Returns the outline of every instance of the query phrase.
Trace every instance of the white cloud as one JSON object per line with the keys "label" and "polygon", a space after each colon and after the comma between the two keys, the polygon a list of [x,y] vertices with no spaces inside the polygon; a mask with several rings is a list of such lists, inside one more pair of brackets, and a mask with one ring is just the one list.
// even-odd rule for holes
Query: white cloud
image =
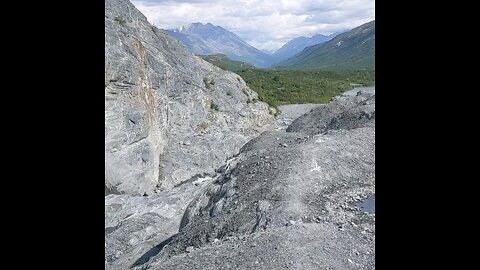
{"label": "white cloud", "polygon": [[310,36],[316,34],[329,34],[350,29],[375,19],[375,0],[131,0],[134,5],[148,18],[149,22],[162,29],[170,29],[195,22],[210,23],[221,26],[228,30],[233,32],[250,44],[259,49],[275,50],[293,38],[300,36]]}

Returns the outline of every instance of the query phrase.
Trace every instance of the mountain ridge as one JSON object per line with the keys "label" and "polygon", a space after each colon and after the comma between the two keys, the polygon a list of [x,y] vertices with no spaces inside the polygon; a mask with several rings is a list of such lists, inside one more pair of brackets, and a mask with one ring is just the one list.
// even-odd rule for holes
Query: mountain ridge
{"label": "mountain ridge", "polygon": [[303,112],[288,126],[276,126],[272,111],[245,83],[239,75],[220,69],[194,55],[179,41],[152,26],[128,0],[105,0],[105,270],[124,270],[257,269],[261,270],[280,269],[309,270],[313,269],[364,270],[375,269],[375,207],[369,207],[375,199],[375,92],[333,97],[328,103]]}
{"label": "mountain ridge", "polygon": [[338,35],[330,41],[305,48],[303,51],[286,60],[274,65],[273,68],[296,69],[313,69],[318,68],[341,69],[375,69],[375,20],[356,27],[347,32]]}
{"label": "mountain ridge", "polygon": [[292,39],[286,43],[280,48],[273,53],[273,55],[277,60],[279,62],[287,59],[291,57],[300,52],[307,47],[325,42],[330,40],[335,37],[339,33],[332,33],[334,34],[326,35],[320,34],[316,34],[310,37],[301,36]]}
{"label": "mountain ridge", "polygon": [[249,44],[234,33],[225,29],[225,28],[208,23],[204,24],[198,22],[187,25],[181,26],[175,29],[164,30],[170,35],[176,38],[186,45],[192,53],[199,55],[223,54],[233,60],[246,62],[255,66],[264,68],[270,66],[275,62],[273,56],[265,53]]}
{"label": "mountain ridge", "polygon": [[221,69],[228,70],[234,72],[246,69],[255,69],[255,66],[252,65],[245,62],[232,60],[227,57],[226,55],[222,54],[215,54],[211,55],[196,55],[199,57],[221,68]]}

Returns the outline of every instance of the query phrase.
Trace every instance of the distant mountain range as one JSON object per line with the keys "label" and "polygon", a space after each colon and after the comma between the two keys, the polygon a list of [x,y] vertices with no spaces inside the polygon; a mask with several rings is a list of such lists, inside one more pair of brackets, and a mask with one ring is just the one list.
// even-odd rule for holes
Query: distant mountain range
{"label": "distant mountain range", "polygon": [[317,68],[352,69],[374,69],[375,63],[375,20],[368,23],[341,34],[336,33],[328,35],[317,34],[311,37],[300,37],[292,39],[274,53],[264,50],[260,50],[252,46],[233,33],[221,27],[210,24],[194,23],[171,30],[165,30],[168,34],[176,38],[186,45],[192,53],[199,55],[217,55],[208,59],[204,57],[207,61],[214,62],[218,65],[228,66],[227,70],[241,68],[241,64],[232,62],[232,60],[244,62],[260,68],[266,68],[270,67],[292,69],[313,69]]}
{"label": "distant mountain range", "polygon": [[257,67],[269,67],[275,62],[274,57],[259,50],[250,45],[235,34],[219,26],[212,25],[211,23],[204,24],[200,23],[194,23],[189,25],[180,27],[173,30],[166,30],[168,34],[176,38],[186,45],[194,54],[204,55],[208,55],[221,53],[234,60],[246,62],[254,65]]}
{"label": "distant mountain range", "polygon": [[335,33],[327,36],[321,34],[317,34],[311,37],[298,37],[291,40],[284,45],[273,54],[278,62],[285,60],[296,54],[300,52],[307,47],[318,44],[328,41],[335,37],[339,33]]}
{"label": "distant mountain range", "polygon": [[327,42],[311,46],[306,48],[298,54],[286,60],[275,65],[274,67],[290,69],[314,69],[318,68],[339,69],[375,69],[375,21],[372,21],[339,35]]}

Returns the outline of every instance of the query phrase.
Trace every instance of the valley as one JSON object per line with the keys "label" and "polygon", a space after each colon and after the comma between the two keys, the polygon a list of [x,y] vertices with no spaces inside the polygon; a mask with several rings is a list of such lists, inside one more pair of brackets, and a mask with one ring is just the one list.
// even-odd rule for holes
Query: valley
{"label": "valley", "polygon": [[289,104],[312,103],[326,103],[333,97],[339,95],[348,90],[353,89],[355,85],[368,86],[375,84],[375,70],[334,71],[324,70],[271,70],[249,69],[247,70],[236,71],[245,81],[250,88],[258,93],[259,99],[276,108],[281,105]]}
{"label": "valley", "polygon": [[[153,26],[129,0],[105,0],[105,270],[274,269],[348,269],[375,270],[375,67],[348,64],[351,52],[355,53],[359,39],[351,37],[358,31],[299,39],[284,48],[284,52],[301,51],[292,55],[284,66],[272,68],[274,56],[256,49],[231,32],[212,24],[195,23],[166,31]],[[306,57],[295,58],[307,51],[320,49],[320,56],[336,51],[324,49],[341,39],[350,45],[339,56],[330,54],[328,63],[341,68],[303,64]],[[368,35],[368,46],[374,45],[374,27],[361,33]],[[323,42],[300,50],[296,45],[319,41]]]}

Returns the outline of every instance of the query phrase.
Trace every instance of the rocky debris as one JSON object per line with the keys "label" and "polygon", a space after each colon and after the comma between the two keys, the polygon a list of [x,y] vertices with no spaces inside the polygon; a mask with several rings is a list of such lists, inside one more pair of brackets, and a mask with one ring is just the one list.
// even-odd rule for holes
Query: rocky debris
{"label": "rocky debris", "polygon": [[[312,126],[306,121],[303,130],[299,124],[296,132],[268,131],[248,142],[213,181],[194,197],[181,220],[178,234],[172,237],[166,246],[141,267],[152,269],[224,269],[229,267],[233,269],[375,269],[375,214],[366,213],[355,207],[355,203],[375,194],[375,133],[374,122],[361,125],[342,124],[323,133],[312,132]],[[342,101],[343,109],[329,108],[339,113],[334,116],[343,115],[349,110],[354,112],[374,109],[375,98],[361,96]],[[352,104],[363,99],[353,111],[353,106],[343,106],[344,103]]]}
{"label": "rocky debris", "polygon": [[133,265],[140,265],[148,261],[150,257],[157,254],[169,241],[178,231],[179,225],[186,208],[193,197],[204,189],[214,179],[211,177],[197,177],[185,182],[168,191],[161,191],[148,197],[144,196],[134,196],[126,194],[120,195],[111,194],[105,197],[105,269],[129,269]]}
{"label": "rocky debris", "polygon": [[155,191],[168,189],[181,182],[198,174],[208,173],[213,174],[214,170],[235,154],[242,145],[265,130],[272,129],[275,121],[273,116],[274,110],[262,102],[249,102],[258,98],[256,93],[250,90],[239,76],[214,66],[190,53],[180,42],[148,23],[145,17],[127,0],[105,0],[105,194],[118,194],[123,193],[143,195],[151,195]]}
{"label": "rocky debris", "polygon": [[285,131],[289,132],[301,131],[312,135],[324,133],[329,130],[347,129],[351,129],[368,126],[374,126],[375,122],[375,95],[366,94],[352,97],[344,96],[336,96],[330,103],[312,109],[309,114],[305,114],[295,120]]}
{"label": "rocky debris", "polygon": [[309,112],[310,110],[319,106],[323,106],[323,104],[289,104],[287,105],[282,105],[278,107],[279,111],[281,112],[277,119],[277,130],[284,130],[296,119],[302,115]]}
{"label": "rocky debris", "polygon": [[[328,104],[315,108],[292,123],[286,130],[266,131],[259,136],[253,137],[271,124],[273,119],[264,103],[247,103],[248,96],[254,95],[236,75],[222,71],[194,57],[175,41],[149,25],[144,17],[127,0],[106,0],[106,79],[105,120],[106,124],[105,241],[105,269],[343,269],[375,269],[375,215],[357,207],[358,203],[375,197],[375,97],[371,95],[335,98]],[[231,101],[219,91],[228,87],[234,91]]]}
{"label": "rocky debris", "polygon": [[342,96],[349,96],[368,95],[375,95],[375,86],[369,86],[365,87],[361,86],[362,87],[355,87],[354,89],[350,90],[347,91],[342,94]]}

